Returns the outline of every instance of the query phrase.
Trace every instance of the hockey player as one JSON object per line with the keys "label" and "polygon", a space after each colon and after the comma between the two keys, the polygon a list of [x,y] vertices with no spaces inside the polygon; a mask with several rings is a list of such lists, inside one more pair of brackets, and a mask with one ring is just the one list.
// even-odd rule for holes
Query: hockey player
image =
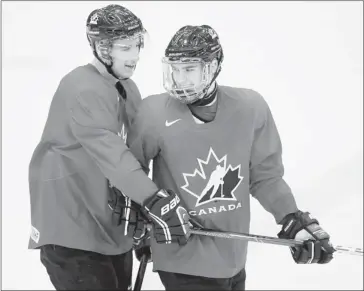
{"label": "hockey player", "polygon": [[[133,240],[143,237],[145,232],[142,226],[145,218],[153,223],[155,233],[160,233],[158,241],[162,243],[178,242],[184,244],[188,238],[189,225],[182,219],[188,221],[189,217],[175,193],[160,189],[150,180],[125,144],[130,124],[141,101],[141,96],[134,82],[130,79],[136,67],[145,32],[141,21],[130,10],[118,5],[111,5],[92,11],[87,20],[87,37],[95,58],[92,63],[78,67],[62,78],[53,98],[42,137],[32,156],[29,169],[32,232],[29,244],[29,249],[40,249],[41,261],[46,268],[52,283],[57,290],[130,290],[132,275],[132,252]],[[139,218],[130,199],[125,197],[131,197],[144,214],[144,218]],[[169,208],[168,217],[161,211],[166,204]]]}
{"label": "hockey player", "polygon": [[[257,199],[264,208],[273,215],[277,224],[282,225],[282,229],[278,236],[282,238],[299,239],[305,242],[303,247],[290,249],[296,263],[328,263],[332,259],[334,250],[329,241],[329,236],[320,226],[317,220],[310,217],[308,212],[299,211],[290,188],[283,178],[282,150],[280,138],[270,110],[264,98],[255,90],[217,85],[216,78],[220,72],[223,59],[223,51],[217,34],[209,25],[200,26],[184,26],[174,35],[165,51],[163,75],[164,86],[167,92],[145,98],[142,102],[131,129],[128,142],[131,151],[145,167],[153,160],[153,179],[159,187],[171,189],[178,193],[185,204],[189,214],[207,229],[248,233],[250,221],[250,194]],[[245,268],[247,249],[247,241],[195,236],[191,236],[187,244],[183,247],[176,244],[160,245],[151,240],[151,247],[154,266],[167,290],[245,290]],[[138,250],[137,256],[141,256],[144,249]]]}

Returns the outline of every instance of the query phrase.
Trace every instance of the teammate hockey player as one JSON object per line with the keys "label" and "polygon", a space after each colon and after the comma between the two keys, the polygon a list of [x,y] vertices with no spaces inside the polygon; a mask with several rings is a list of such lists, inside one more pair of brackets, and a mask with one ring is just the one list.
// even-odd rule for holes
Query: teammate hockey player
{"label": "teammate hockey player", "polygon": [[[220,72],[223,59],[223,51],[216,31],[208,25],[200,26],[184,26],[174,35],[165,51],[163,75],[164,86],[167,92],[145,98],[142,102],[131,129],[128,143],[131,150],[145,168],[153,159],[153,180],[162,188],[172,189],[179,194],[191,216],[208,229],[245,233],[249,233],[250,215],[250,194],[257,199],[264,208],[273,215],[277,224],[282,224],[282,231],[277,235],[282,238],[295,238],[305,241],[303,247],[291,249],[294,260],[298,263],[328,263],[332,259],[334,250],[329,241],[329,236],[309,214],[298,209],[290,188],[283,178],[282,150],[280,138],[270,110],[266,102],[260,94],[254,90],[217,85],[216,78]],[[247,241],[191,236],[187,244],[182,247],[176,244],[160,245],[151,240],[152,257],[154,264],[154,271],[157,271],[166,290],[245,290],[245,269],[247,246]],[[142,248],[137,255],[142,256]]]}
{"label": "teammate hockey player", "polygon": [[[143,218],[138,218],[138,212],[134,211],[129,197],[139,204],[147,218],[155,225],[154,229],[157,234],[162,229],[166,235],[160,241],[186,243],[189,226],[182,218],[188,221],[188,215],[174,192],[160,189],[150,180],[125,144],[130,124],[141,101],[141,96],[134,82],[130,79],[135,69],[143,43],[145,30],[140,19],[127,9],[118,5],[110,5],[103,8],[92,11],[87,20],[87,37],[95,58],[92,63],[78,67],[62,78],[53,98],[42,137],[32,156],[29,169],[32,232],[29,244],[29,249],[40,249],[41,261],[46,269],[56,290],[130,290],[132,275],[132,248],[134,239],[144,237]],[[170,206],[168,216],[160,214],[164,205]]]}

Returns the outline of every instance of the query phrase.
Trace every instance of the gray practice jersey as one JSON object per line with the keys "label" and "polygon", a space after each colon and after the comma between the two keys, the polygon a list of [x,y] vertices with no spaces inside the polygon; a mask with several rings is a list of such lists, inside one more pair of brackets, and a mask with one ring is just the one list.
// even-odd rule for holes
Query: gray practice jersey
{"label": "gray practice jersey", "polygon": [[111,75],[103,74],[91,63],[77,68],[65,76],[61,81],[52,100],[47,121],[40,141],[33,154],[29,168],[29,178],[32,230],[28,248],[36,248],[45,244],[54,244],[111,255],[124,253],[132,249],[132,239],[124,236],[122,229],[112,224],[111,211],[108,205],[108,181],[135,201],[141,203],[158,190],[154,183],[149,179],[125,144],[132,119],[141,100],[140,94],[134,82],[129,79],[121,82],[127,94],[126,101],[121,97],[115,87],[116,80]]}
{"label": "gray practice jersey", "polygon": [[[145,167],[153,160],[153,179],[159,187],[176,191],[184,202],[190,215],[206,228],[225,231],[249,233],[250,219],[250,194],[257,199],[264,208],[273,215],[278,224],[286,214],[297,211],[296,203],[290,188],[282,178],[284,171],[281,157],[282,151],[280,138],[272,115],[266,102],[258,93],[252,90],[219,86],[217,93],[217,112],[214,120],[204,124],[196,123],[188,107],[165,94],[150,96],[143,100],[130,132],[128,142],[133,153]],[[154,269],[207,277],[226,278],[234,276],[246,265],[247,241],[216,238],[192,235],[187,244],[181,247],[176,243],[165,245],[156,243],[155,239],[151,239]]]}

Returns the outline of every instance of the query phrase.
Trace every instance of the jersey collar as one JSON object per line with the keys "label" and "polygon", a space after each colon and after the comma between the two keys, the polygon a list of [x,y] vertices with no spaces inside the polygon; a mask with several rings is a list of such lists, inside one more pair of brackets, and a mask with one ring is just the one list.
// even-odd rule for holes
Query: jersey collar
{"label": "jersey collar", "polygon": [[108,82],[114,86],[120,80],[116,78],[115,77],[108,73],[105,67],[100,61],[95,58],[94,58],[91,63],[99,72]]}

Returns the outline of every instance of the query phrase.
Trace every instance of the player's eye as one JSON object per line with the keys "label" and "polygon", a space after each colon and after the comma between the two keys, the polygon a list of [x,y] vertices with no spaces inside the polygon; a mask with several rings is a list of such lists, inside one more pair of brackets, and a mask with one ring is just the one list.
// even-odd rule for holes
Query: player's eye
{"label": "player's eye", "polygon": [[123,51],[127,51],[131,49],[131,46],[129,45],[116,45],[119,50]]}

